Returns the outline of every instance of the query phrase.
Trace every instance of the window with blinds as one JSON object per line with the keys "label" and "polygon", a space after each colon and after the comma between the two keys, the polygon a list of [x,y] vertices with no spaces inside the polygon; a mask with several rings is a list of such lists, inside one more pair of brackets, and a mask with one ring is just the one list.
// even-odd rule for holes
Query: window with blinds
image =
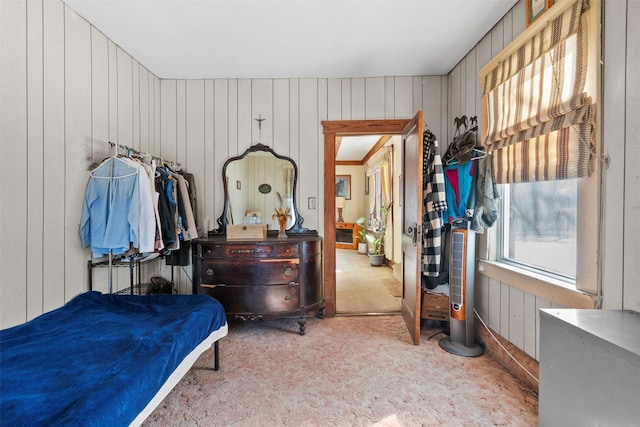
{"label": "window with blinds", "polygon": [[599,13],[594,13],[594,2],[599,8],[599,0],[557,0],[554,6],[479,72],[482,94],[481,135],[482,143],[492,158],[496,182],[502,185],[502,214],[499,223],[498,260],[551,276],[593,293],[597,290],[597,237],[592,236],[597,230],[599,197],[598,190],[598,165],[597,116],[599,44]]}

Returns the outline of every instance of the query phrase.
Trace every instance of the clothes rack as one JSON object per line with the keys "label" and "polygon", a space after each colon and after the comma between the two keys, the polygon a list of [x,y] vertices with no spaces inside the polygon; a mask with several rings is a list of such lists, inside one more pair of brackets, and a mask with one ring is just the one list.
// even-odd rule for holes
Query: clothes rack
{"label": "clothes rack", "polygon": [[[92,258],[88,261],[89,277],[89,290],[93,288],[92,272],[95,267],[108,267],[108,283],[109,293],[113,293],[113,268],[128,267],[130,271],[130,292],[137,288],[140,294],[142,288],[140,266],[145,263],[164,258],[166,246],[161,241],[162,234],[157,230],[160,225],[156,203],[151,193],[146,199],[142,196],[148,194],[143,188],[147,185],[146,180],[140,183],[146,168],[151,186],[148,190],[154,190],[153,174],[148,166],[152,162],[154,169],[156,163],[173,173],[181,168],[181,164],[173,161],[167,162],[163,159],[124,145],[109,141],[110,149],[110,156],[102,161],[98,166],[92,169],[83,207],[83,218],[80,231],[84,247],[91,246]],[[133,228],[129,225],[125,225],[130,231],[116,229],[114,234],[113,227],[109,225],[110,235],[103,234],[106,224],[110,224],[111,213],[120,212],[127,216],[131,209],[138,209],[145,205],[146,215],[141,216],[140,225]],[[114,186],[117,179],[123,179],[123,183],[132,191],[140,186],[140,199],[119,192],[116,197]],[[144,162],[142,166],[133,164],[129,160],[120,158],[124,155],[131,159],[137,158]],[[175,230],[181,241],[185,232],[183,228]],[[153,203],[156,214],[152,221],[153,216],[147,203]],[[171,273],[171,285],[173,289],[174,271],[172,264]],[[140,249],[140,253],[131,254],[130,248]],[[137,284],[134,278],[134,270],[137,270]],[[184,237],[185,242],[193,237]],[[178,178],[183,179],[181,170]],[[155,225],[156,233],[151,230]],[[155,233],[155,245],[152,238]],[[131,224],[124,218],[126,224]],[[91,221],[95,218],[97,222]]]}

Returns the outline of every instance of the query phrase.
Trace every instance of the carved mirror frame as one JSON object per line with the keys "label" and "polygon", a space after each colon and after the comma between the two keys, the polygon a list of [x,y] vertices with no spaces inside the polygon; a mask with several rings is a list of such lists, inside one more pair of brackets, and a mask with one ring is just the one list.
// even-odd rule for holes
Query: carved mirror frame
{"label": "carved mirror frame", "polygon": [[[229,158],[224,164],[222,170],[222,179],[224,191],[224,208],[221,216],[217,220],[218,228],[209,232],[212,234],[226,234],[226,228],[228,224],[228,216],[230,212],[229,202],[230,202],[227,178],[227,166],[234,161],[243,159],[251,153],[260,152],[266,152],[271,154],[276,158],[290,162],[293,167],[293,175],[292,191],[291,195],[292,199],[292,215],[295,219],[290,227],[286,229],[287,234],[302,234],[317,235],[317,231],[302,227],[304,219],[300,214],[297,205],[296,193],[297,191],[298,171],[297,164],[289,157],[278,154],[270,147],[261,143],[256,143],[247,149],[243,154]],[[277,235],[278,229],[268,230],[268,236]]]}

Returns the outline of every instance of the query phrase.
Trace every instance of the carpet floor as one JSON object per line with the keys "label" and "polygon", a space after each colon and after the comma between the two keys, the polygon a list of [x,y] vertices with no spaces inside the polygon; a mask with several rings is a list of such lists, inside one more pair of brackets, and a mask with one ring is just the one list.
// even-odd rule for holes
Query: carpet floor
{"label": "carpet floor", "polygon": [[393,270],[389,266],[372,267],[367,254],[359,254],[356,250],[336,249],[336,313],[342,314],[389,313],[398,313],[401,309],[401,283],[393,275]]}
{"label": "carpet floor", "polygon": [[444,336],[437,329],[423,328],[420,346],[413,345],[400,315],[382,316],[341,316],[323,319],[309,318],[305,336],[298,336],[296,319],[264,320],[248,322],[230,322],[229,335],[220,341],[221,366],[219,371],[213,371],[213,350],[206,351],[179,383],[145,422],[143,426],[235,426],[250,427],[273,426],[372,426],[397,427],[426,426],[536,426],[538,398],[489,356],[468,358],[452,355],[439,348],[438,340]]}

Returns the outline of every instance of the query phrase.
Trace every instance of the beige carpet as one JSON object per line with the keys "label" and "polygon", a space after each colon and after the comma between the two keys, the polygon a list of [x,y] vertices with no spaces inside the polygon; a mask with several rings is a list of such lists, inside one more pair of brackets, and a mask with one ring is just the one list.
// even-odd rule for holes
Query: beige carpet
{"label": "beige carpet", "polygon": [[338,314],[390,313],[400,312],[401,306],[401,283],[394,278],[392,269],[387,266],[371,267],[367,254],[359,254],[356,250],[336,249],[336,310]]}
{"label": "beige carpet", "polygon": [[459,426],[535,426],[537,422],[537,398],[487,355],[474,358],[455,356],[443,351],[438,344],[439,334],[429,340],[438,330],[424,328],[420,346],[413,346],[401,316],[382,316],[338,317],[323,319],[309,318],[306,336],[298,336],[296,319],[231,323],[229,335],[221,340],[221,370],[213,372],[213,351],[207,351],[145,422],[144,426],[227,426],[231,427],[292,426],[298,427],[333,426]]}

